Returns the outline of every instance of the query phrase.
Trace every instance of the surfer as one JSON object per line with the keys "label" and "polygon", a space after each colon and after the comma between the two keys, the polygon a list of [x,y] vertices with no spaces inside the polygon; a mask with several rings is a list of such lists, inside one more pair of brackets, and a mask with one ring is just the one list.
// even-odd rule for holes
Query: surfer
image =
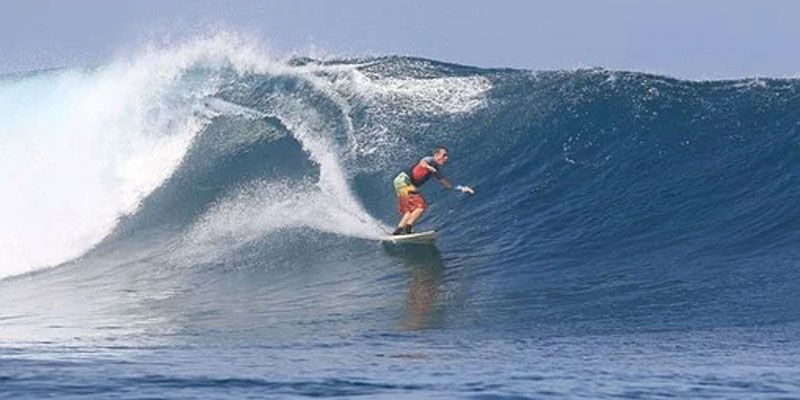
{"label": "surfer", "polygon": [[474,194],[474,190],[468,186],[454,185],[439,172],[447,161],[448,157],[448,150],[442,145],[434,149],[433,156],[424,157],[407,171],[400,172],[394,179],[394,185],[398,200],[399,211],[402,217],[393,235],[411,234],[413,225],[420,217],[427,207],[425,201],[418,188],[426,182],[432,176],[448,190],[458,190],[464,193]]}

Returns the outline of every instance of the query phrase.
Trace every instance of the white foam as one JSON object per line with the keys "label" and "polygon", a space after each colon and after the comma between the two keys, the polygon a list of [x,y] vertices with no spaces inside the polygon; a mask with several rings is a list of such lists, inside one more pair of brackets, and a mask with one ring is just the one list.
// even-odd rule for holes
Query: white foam
{"label": "white foam", "polygon": [[424,79],[398,78],[368,79],[367,84],[375,95],[384,97],[383,101],[388,101],[405,106],[409,112],[424,113],[433,115],[466,113],[472,112],[485,104],[486,93],[492,87],[487,78],[476,76],[469,76],[467,77],[449,77]]}
{"label": "white foam", "polygon": [[274,231],[290,228],[308,228],[340,235],[370,239],[377,239],[384,236],[385,232],[378,228],[379,224],[372,220],[363,218],[359,213],[352,213],[344,202],[337,199],[334,194],[326,192],[312,181],[302,183],[254,181],[238,190],[216,203],[195,225],[186,238],[190,245],[204,244],[208,246],[215,244],[225,247],[240,245]]}
{"label": "white foam", "polygon": [[179,163],[195,136],[208,121],[194,110],[201,99],[216,91],[223,70],[239,73],[270,70],[275,63],[252,47],[244,45],[231,35],[221,34],[210,38],[189,42],[174,48],[147,48],[134,57],[121,59],[94,70],[77,70],[44,73],[0,84],[0,197],[0,278],[64,262],[80,255],[108,234],[122,215],[133,212],[144,197],[164,181]]}
{"label": "white foam", "polygon": [[[439,117],[449,115],[457,116],[472,113],[486,106],[488,94],[492,87],[491,82],[483,76],[467,76],[432,78],[406,78],[384,77],[366,73],[361,70],[366,64],[353,63],[328,65],[312,64],[295,69],[291,72],[307,80],[336,104],[342,113],[342,120],[348,131],[348,145],[347,154],[342,156],[350,161],[365,156],[370,156],[371,167],[388,167],[396,157],[408,148],[400,131],[407,128],[407,117]],[[362,119],[368,124],[355,127],[351,119],[353,108],[369,113],[369,117]]]}
{"label": "white foam", "polygon": [[389,228],[366,212],[352,193],[339,156],[341,152],[330,138],[330,131],[325,130],[326,122],[302,99],[290,96],[283,96],[270,99],[275,106],[276,115],[300,143],[311,159],[319,165],[319,177],[318,181],[296,183],[255,181],[235,191],[219,201],[197,221],[185,236],[184,246],[178,257],[219,257],[266,234],[288,228],[307,228],[344,236],[376,240],[384,237]]}

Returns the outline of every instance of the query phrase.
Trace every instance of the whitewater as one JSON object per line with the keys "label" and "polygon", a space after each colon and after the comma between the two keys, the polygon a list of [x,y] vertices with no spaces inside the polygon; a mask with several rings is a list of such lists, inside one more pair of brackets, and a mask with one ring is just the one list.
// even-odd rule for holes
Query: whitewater
{"label": "whitewater", "polygon": [[[600,69],[541,71],[479,68],[411,57],[387,56],[348,58],[276,57],[251,40],[232,34],[220,34],[171,45],[151,46],[96,66],[0,75],[0,378],[0,398],[258,398],[319,397],[524,399],[529,398],[798,398],[800,275],[797,269],[800,212],[795,205],[800,191],[800,80],[757,78],[723,81],[687,81],[659,75]],[[439,145],[450,148],[446,176],[476,189],[474,197],[451,192],[431,183],[422,188],[430,207],[419,227],[441,232],[435,246],[392,246],[380,242],[398,219],[391,178]]]}

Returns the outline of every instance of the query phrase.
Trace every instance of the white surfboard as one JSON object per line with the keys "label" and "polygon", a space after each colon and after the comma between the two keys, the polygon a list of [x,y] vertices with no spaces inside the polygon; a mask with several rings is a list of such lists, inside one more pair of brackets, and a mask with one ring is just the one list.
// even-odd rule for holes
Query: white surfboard
{"label": "white surfboard", "polygon": [[433,230],[429,231],[422,232],[403,235],[392,235],[383,240],[395,243],[432,243],[435,241],[437,233]]}

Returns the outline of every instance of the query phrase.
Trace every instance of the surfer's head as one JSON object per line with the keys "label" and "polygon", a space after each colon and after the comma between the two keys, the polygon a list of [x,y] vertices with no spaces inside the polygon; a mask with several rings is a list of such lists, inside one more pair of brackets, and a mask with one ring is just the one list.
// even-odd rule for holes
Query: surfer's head
{"label": "surfer's head", "polygon": [[433,155],[434,159],[438,165],[444,165],[447,160],[449,151],[443,146],[439,146],[434,149]]}

